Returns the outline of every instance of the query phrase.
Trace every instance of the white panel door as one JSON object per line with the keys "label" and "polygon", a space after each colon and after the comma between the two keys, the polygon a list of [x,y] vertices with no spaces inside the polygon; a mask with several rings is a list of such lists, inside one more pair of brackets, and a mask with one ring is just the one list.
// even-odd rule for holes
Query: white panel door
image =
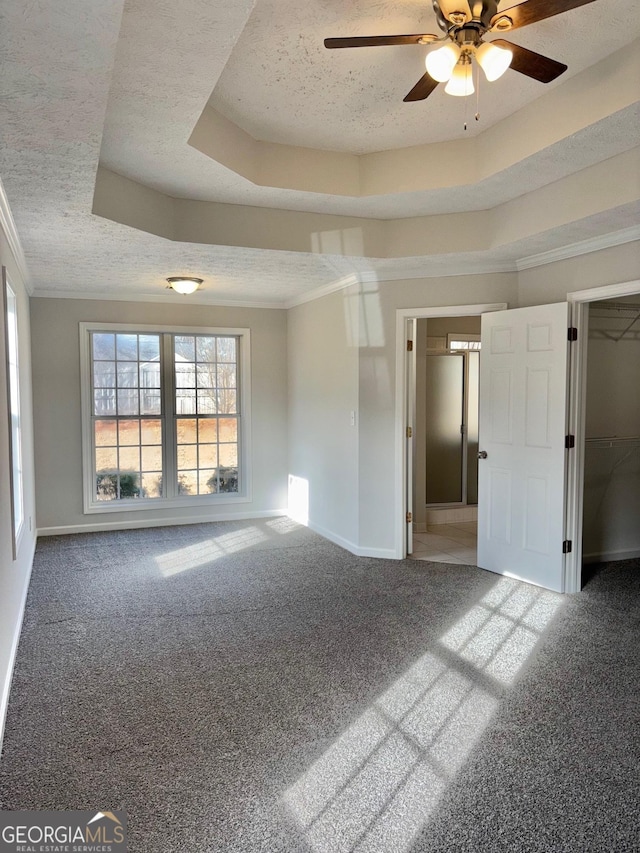
{"label": "white panel door", "polygon": [[568,304],[548,305],[483,314],[480,371],[478,538],[478,567],[521,579],[557,591],[563,591],[564,580],[565,476],[567,406]]}

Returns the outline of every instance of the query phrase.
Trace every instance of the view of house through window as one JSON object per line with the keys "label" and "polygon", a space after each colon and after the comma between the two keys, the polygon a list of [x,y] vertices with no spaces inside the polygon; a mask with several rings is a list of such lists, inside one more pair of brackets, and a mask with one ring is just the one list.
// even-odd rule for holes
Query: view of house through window
{"label": "view of house through window", "polygon": [[91,400],[92,504],[101,504],[124,501],[157,500],[240,492],[239,447],[241,443],[239,369],[240,335],[89,330]]}
{"label": "view of house through window", "polygon": [[221,492],[236,492],[238,487],[237,359],[235,338],[203,335],[189,336],[181,335],[175,337],[174,357],[175,361],[177,431],[178,489],[181,494],[205,494]]}

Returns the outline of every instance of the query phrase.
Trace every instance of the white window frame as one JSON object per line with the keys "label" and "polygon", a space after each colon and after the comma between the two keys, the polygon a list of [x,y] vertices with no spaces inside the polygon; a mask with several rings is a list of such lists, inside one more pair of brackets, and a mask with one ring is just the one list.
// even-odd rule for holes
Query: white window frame
{"label": "white window frame", "polygon": [[[461,333],[463,334],[449,333],[447,335],[447,351],[452,351],[452,342],[480,342],[482,337],[478,334]],[[475,348],[467,347],[466,348],[457,350],[455,351],[480,351],[479,347]]]}
{"label": "white window frame", "polygon": [[16,560],[25,526],[23,457],[21,436],[22,428],[20,387],[18,304],[17,296],[10,283],[6,268],[2,266],[2,292],[5,341],[5,355],[8,423],[9,470],[12,547],[12,558]]}
{"label": "white window frame", "polygon": [[[79,326],[80,343],[82,429],[83,509],[85,514],[158,510],[185,507],[223,505],[246,503],[252,501],[252,481],[250,465],[251,447],[250,328],[176,326],[110,323],[81,322]],[[138,498],[130,500],[97,501],[95,496],[93,431],[92,423],[91,338],[92,332],[182,335],[217,335],[238,338],[238,363],[240,384],[238,402],[238,457],[239,491],[202,495],[187,495],[169,498]],[[174,426],[163,433],[163,455],[165,478],[173,477],[176,473]],[[174,401],[170,399],[169,391],[163,383],[162,392],[164,404],[162,418],[164,424],[175,423]]]}

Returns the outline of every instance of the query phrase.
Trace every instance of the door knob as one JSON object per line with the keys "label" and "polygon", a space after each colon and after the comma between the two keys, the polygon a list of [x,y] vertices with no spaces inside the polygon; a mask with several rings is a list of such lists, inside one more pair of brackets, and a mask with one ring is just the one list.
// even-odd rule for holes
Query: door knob
{"label": "door knob", "polygon": [[483,451],[479,451],[477,454],[478,459],[486,459],[488,454],[487,453],[486,451],[482,450]]}

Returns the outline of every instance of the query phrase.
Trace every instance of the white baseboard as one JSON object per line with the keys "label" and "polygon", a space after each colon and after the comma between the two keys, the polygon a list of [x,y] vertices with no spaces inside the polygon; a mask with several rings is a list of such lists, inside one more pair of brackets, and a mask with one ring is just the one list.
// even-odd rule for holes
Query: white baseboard
{"label": "white baseboard", "polygon": [[205,517],[193,518],[187,518],[137,519],[124,521],[98,522],[91,521],[85,524],[38,528],[37,535],[42,536],[69,535],[67,534],[136,529],[211,523],[218,521],[246,520],[279,517],[288,515],[288,511],[284,509],[272,510],[222,513],[210,518]]}
{"label": "white baseboard", "polygon": [[34,537],[30,556],[28,562],[28,567],[24,581],[24,587],[18,613],[8,659],[8,668],[4,674],[4,680],[0,697],[0,756],[2,751],[3,738],[10,691],[17,653],[24,617],[27,598],[33,566],[37,538]]}
{"label": "white baseboard", "polygon": [[609,562],[639,558],[640,556],[640,549],[633,549],[631,550],[627,550],[613,551],[601,553],[583,554],[583,564],[590,564],[604,562]]}
{"label": "white baseboard", "polygon": [[477,521],[478,511],[477,505],[455,507],[436,509],[427,509],[424,516],[426,525],[432,525],[452,523],[453,524]]}
{"label": "white baseboard", "polygon": [[385,559],[396,560],[400,559],[394,549],[373,548],[359,547],[353,552],[356,556],[377,558],[378,559]]}
{"label": "white baseboard", "polygon": [[356,556],[365,557],[370,557],[382,559],[399,559],[396,553],[393,549],[372,548],[361,547],[339,535],[311,521],[307,521],[306,526],[323,537]]}

